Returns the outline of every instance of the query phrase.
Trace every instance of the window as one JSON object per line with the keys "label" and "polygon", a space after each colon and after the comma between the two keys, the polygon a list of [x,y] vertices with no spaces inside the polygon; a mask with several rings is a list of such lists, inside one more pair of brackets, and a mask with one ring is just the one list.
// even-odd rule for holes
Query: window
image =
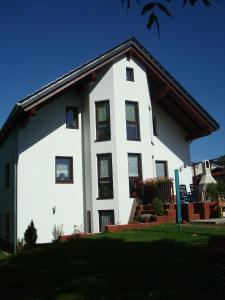
{"label": "window", "polygon": [[79,120],[78,107],[66,107],[66,128],[79,129]]}
{"label": "window", "polygon": [[158,136],[157,129],[157,125],[155,116],[153,116],[153,134],[154,136]]}
{"label": "window", "polygon": [[156,167],[156,177],[168,177],[167,166],[167,161],[155,161]]}
{"label": "window", "polygon": [[114,220],[114,210],[100,210],[99,213],[99,231],[101,232],[105,230],[105,226],[111,224],[109,225],[114,225],[115,221]]}
{"label": "window", "polygon": [[90,233],[91,233],[91,212],[89,209],[87,212],[87,232]]}
{"label": "window", "polygon": [[4,232],[5,230],[4,238],[8,240],[9,240],[10,234],[10,217],[9,213],[6,213],[5,216]]}
{"label": "window", "polygon": [[98,174],[98,197],[99,199],[103,198],[113,198],[113,187],[112,168],[112,158],[111,154],[99,154],[98,156],[97,154]]}
{"label": "window", "polygon": [[126,110],[126,120],[127,138],[129,140],[140,140],[139,118],[138,105],[138,103],[136,102],[127,101],[125,102]]}
{"label": "window", "polygon": [[5,188],[7,189],[9,187],[10,183],[10,165],[8,162],[5,166]]}
{"label": "window", "polygon": [[129,81],[134,81],[134,72],[133,68],[128,68],[127,66],[126,71],[126,80]]}
{"label": "window", "polygon": [[56,179],[56,183],[73,183],[73,158],[71,157],[56,157],[55,160],[55,166],[56,175],[55,173]]}
{"label": "window", "polygon": [[109,101],[99,101],[101,102],[96,102],[96,140],[99,141],[109,140],[111,139],[110,124],[110,114]]}
{"label": "window", "polygon": [[140,196],[140,192],[139,183],[142,179],[141,156],[140,154],[128,154],[128,169],[129,179],[130,197],[136,198]]}

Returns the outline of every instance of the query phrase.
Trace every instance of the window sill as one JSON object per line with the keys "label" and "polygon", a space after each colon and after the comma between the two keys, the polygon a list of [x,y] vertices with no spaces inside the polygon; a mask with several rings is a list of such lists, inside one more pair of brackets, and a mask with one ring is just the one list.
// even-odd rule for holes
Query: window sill
{"label": "window sill", "polygon": [[99,197],[95,199],[97,200],[114,200],[114,196],[112,195],[108,197]]}
{"label": "window sill", "polygon": [[66,129],[79,129],[79,127],[67,127],[66,125]]}
{"label": "window sill", "polygon": [[140,142],[141,141],[140,137],[139,139],[127,139],[127,141],[136,141]]}
{"label": "window sill", "polygon": [[102,142],[111,141],[111,137],[110,139],[99,140],[97,139],[93,142]]}
{"label": "window sill", "polygon": [[72,184],[75,182],[73,181],[55,181],[55,184]]}

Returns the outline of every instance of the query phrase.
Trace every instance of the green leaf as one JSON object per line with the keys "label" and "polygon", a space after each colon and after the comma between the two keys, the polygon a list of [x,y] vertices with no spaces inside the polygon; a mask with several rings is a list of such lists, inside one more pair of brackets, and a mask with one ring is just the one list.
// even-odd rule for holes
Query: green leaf
{"label": "green leaf", "polygon": [[212,5],[210,1],[206,0],[203,0],[203,2],[206,7],[210,7]]}
{"label": "green leaf", "polygon": [[159,38],[160,36],[160,28],[157,16],[153,13],[149,16],[149,17],[147,25],[147,28],[151,30],[153,24],[156,24]]}
{"label": "green leaf", "polygon": [[172,16],[167,8],[162,4],[161,3],[157,3],[157,5],[161,11],[165,13],[167,16],[172,17]]}
{"label": "green leaf", "polygon": [[146,4],[143,8],[141,12],[141,15],[143,15],[147,12],[152,10],[157,3],[156,2],[153,2]]}

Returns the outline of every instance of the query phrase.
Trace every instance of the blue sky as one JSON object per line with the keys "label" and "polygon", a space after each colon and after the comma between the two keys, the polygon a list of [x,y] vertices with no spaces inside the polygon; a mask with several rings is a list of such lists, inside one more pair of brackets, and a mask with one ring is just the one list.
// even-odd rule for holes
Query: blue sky
{"label": "blue sky", "polygon": [[[151,32],[146,27],[147,16],[140,16],[140,8],[135,0],[131,1],[132,5],[128,14],[121,0],[37,0],[8,0],[0,2],[0,91],[0,127],[2,126],[8,115],[17,101],[79,65],[113,47],[131,36],[135,36],[217,121],[221,126],[220,130],[209,136],[194,141],[191,145],[191,152],[193,161],[216,157],[225,154],[225,0],[220,0],[207,10],[200,2],[194,9],[187,7],[183,9],[180,1],[168,4],[173,15],[173,20],[160,14],[161,36],[160,40],[154,27]],[[140,0],[142,4],[148,1]]]}

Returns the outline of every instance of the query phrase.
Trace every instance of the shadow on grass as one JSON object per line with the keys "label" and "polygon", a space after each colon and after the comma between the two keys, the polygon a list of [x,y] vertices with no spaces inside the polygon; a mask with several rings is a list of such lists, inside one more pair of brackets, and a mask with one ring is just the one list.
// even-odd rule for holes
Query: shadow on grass
{"label": "shadow on grass", "polygon": [[127,242],[117,239],[106,238],[102,239],[82,239],[53,245],[22,254],[0,262],[1,286],[1,299],[204,299],[215,299],[215,285],[212,267],[209,262],[206,247],[196,246],[192,247],[184,243],[170,240],[162,240],[147,242]]}

